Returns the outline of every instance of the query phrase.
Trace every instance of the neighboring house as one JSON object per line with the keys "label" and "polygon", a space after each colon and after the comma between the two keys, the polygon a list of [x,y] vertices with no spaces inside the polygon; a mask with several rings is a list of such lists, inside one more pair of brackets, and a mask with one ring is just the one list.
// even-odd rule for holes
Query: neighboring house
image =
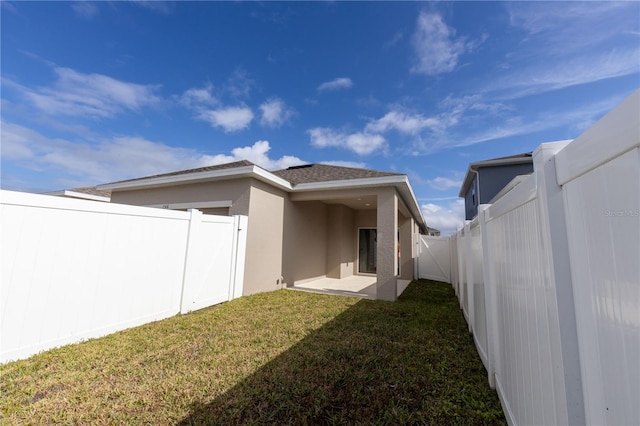
{"label": "neighboring house", "polygon": [[414,279],[414,261],[417,257],[415,240],[418,233],[425,233],[427,228],[407,176],[402,174],[316,164],[311,164],[270,172],[248,161],[232,163],[170,173],[101,185],[97,189],[111,191],[111,202],[181,210],[195,208],[207,214],[248,215],[247,245],[244,290],[245,295],[276,289],[326,277],[341,279],[356,275],[376,276],[376,295],[378,299],[393,300],[397,298],[398,279],[409,280]]}
{"label": "neighboring house", "polygon": [[110,202],[111,191],[99,190],[95,187],[83,187],[81,188],[76,188],[68,190],[63,190],[44,193],[44,195],[49,195],[66,197],[105,202]]}
{"label": "neighboring house", "polygon": [[427,227],[427,231],[426,235],[431,236],[439,236],[441,235],[441,231],[437,229],[429,227]]}
{"label": "neighboring house", "polygon": [[492,159],[476,162],[470,164],[461,188],[459,196],[465,198],[465,220],[472,220],[477,214],[479,204],[489,204],[502,189],[509,185],[516,176],[525,175],[533,173],[533,164],[532,153],[524,153],[511,156]]}

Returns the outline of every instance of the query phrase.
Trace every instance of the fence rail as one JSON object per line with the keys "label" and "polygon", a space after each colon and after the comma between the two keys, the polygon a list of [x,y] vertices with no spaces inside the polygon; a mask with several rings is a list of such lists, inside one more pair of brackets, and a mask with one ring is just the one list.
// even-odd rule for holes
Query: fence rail
{"label": "fence rail", "polygon": [[640,424],[640,245],[640,90],[636,92],[572,142],[542,144],[534,153],[534,173],[493,204],[480,206],[478,217],[450,238],[451,281],[492,385],[496,387],[509,424]]}
{"label": "fence rail", "polygon": [[184,212],[122,205],[0,190],[0,257],[1,267],[0,362],[27,357],[40,351],[109,333],[229,300],[242,294],[247,221],[243,216],[225,217],[204,215],[196,210]]}

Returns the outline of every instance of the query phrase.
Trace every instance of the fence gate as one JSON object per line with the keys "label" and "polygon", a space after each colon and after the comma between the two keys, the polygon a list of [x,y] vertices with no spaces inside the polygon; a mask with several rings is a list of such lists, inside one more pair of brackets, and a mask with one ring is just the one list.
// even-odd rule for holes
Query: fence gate
{"label": "fence gate", "polygon": [[418,273],[419,278],[451,283],[451,272],[450,237],[437,237],[420,235],[418,239],[419,240]]}

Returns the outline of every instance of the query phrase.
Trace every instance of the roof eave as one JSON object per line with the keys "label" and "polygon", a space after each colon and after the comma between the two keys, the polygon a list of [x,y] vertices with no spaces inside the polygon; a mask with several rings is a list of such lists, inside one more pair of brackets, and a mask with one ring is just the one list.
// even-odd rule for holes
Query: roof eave
{"label": "roof eave", "polygon": [[406,175],[396,175],[377,177],[339,180],[320,182],[304,183],[293,185],[288,181],[275,175],[256,165],[225,169],[179,175],[163,176],[106,184],[97,186],[97,189],[114,191],[123,190],[133,190],[201,182],[231,179],[245,177],[251,177],[289,192],[316,191],[335,189],[349,189],[384,186],[395,186],[398,190],[422,229],[426,229],[426,223]]}
{"label": "roof eave", "polygon": [[390,176],[375,177],[352,179],[335,180],[306,183],[300,183],[293,186],[294,191],[315,191],[331,189],[347,189],[376,186],[383,186],[406,182],[406,175],[392,175]]}
{"label": "roof eave", "polygon": [[419,225],[423,231],[426,229],[426,223],[412,188],[406,175],[394,175],[390,176],[376,177],[367,178],[320,182],[295,184],[292,191],[317,191],[335,189],[354,189],[367,187],[390,186],[394,186],[401,195],[403,200],[410,210],[415,219],[419,222]]}
{"label": "roof eave", "polygon": [[110,201],[110,197],[84,193],[70,190],[60,190],[58,191],[54,191],[43,193],[43,195],[62,196],[81,199],[91,200],[95,201],[108,202]]}
{"label": "roof eave", "polygon": [[252,177],[288,191],[292,188],[289,182],[255,165],[251,165],[230,169],[224,169],[177,175],[153,177],[131,181],[117,182],[108,184],[100,185],[97,188],[101,190],[112,190],[110,191],[144,189],[148,188],[179,185],[184,184],[228,179],[244,177]]}

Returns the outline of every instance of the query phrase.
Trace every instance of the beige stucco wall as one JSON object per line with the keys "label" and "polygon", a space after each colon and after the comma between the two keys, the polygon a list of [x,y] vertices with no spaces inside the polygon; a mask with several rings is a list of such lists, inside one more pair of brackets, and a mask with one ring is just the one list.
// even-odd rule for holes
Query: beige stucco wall
{"label": "beige stucco wall", "polygon": [[394,188],[381,188],[378,195],[377,210],[377,277],[376,290],[378,299],[393,301],[397,299],[397,224],[398,206],[398,198]]}
{"label": "beige stucco wall", "polygon": [[284,210],[284,233],[282,266],[285,284],[291,286],[297,282],[325,276],[326,274],[327,238],[327,205],[319,201],[311,201],[293,202],[287,199]]}
{"label": "beige stucco wall", "polygon": [[377,225],[377,215],[376,210],[357,210],[355,217],[355,221],[356,228],[375,228]]}
{"label": "beige stucco wall", "polygon": [[328,206],[327,241],[327,260],[326,265],[327,277],[341,279],[353,275],[355,270],[357,237],[355,222],[355,212],[350,208],[344,205],[335,204]]}
{"label": "beige stucco wall", "polygon": [[412,280],[414,277],[414,262],[413,255],[414,237],[413,233],[414,223],[413,219],[400,216],[398,220],[398,225],[400,233],[400,278],[406,280]]}
{"label": "beige stucco wall", "polygon": [[251,180],[246,256],[243,295],[247,295],[279,289],[283,286],[281,279],[283,274],[282,267],[283,243],[283,218],[286,193],[256,180]]}
{"label": "beige stucco wall", "polygon": [[127,191],[113,191],[111,197],[111,202],[116,203],[134,205],[149,205],[222,201],[231,201],[232,205],[229,209],[229,215],[249,215],[249,200],[252,178],[241,179],[170,186]]}

